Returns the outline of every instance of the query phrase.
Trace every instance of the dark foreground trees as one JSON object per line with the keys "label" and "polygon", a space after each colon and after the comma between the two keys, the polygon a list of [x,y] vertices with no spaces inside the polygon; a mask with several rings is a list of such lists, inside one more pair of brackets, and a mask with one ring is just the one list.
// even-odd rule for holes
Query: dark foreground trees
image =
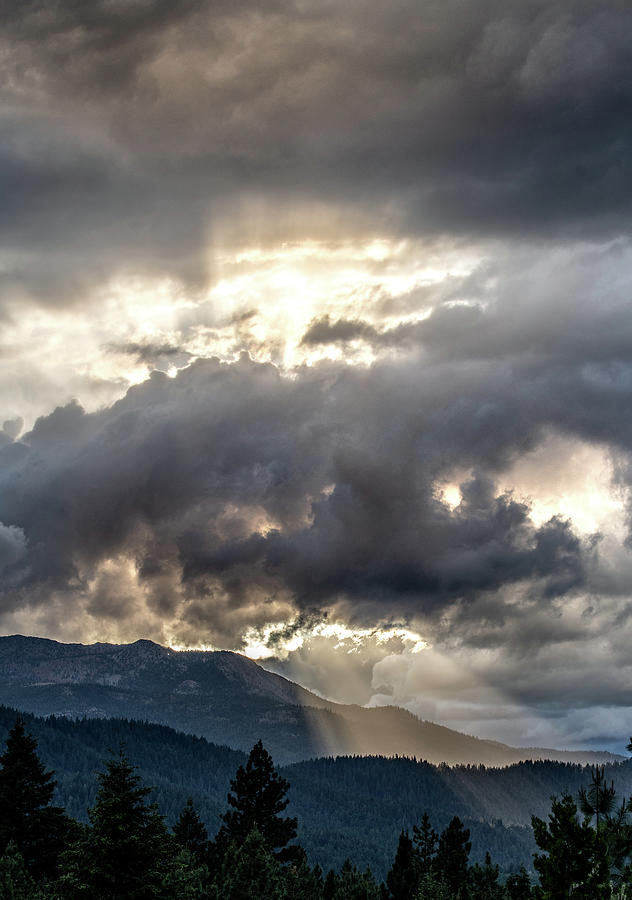
{"label": "dark foreground trees", "polygon": [[554,800],[548,822],[533,818],[533,830],[539,849],[533,861],[540,883],[532,888],[530,875],[524,868],[504,879],[488,853],[483,864],[468,862],[471,846],[469,831],[456,816],[439,834],[425,813],[411,834],[403,830],[385,883],[378,885],[370,870],[360,871],[347,859],[339,872],[324,873],[309,865],[305,852],[296,843],[297,819],[286,815],[289,788],[259,740],[233,778],[216,839],[211,840],[190,799],[170,833],[136,770],[122,750],[108,760],[98,778],[99,788],[86,825],[71,822],[51,803],[55,783],[37,757],[35,742],[25,733],[23,721],[17,719],[0,760],[0,900],[220,900],[486,900],[632,900],[630,801],[621,803],[615,812],[613,789],[605,785],[602,770],[592,772],[592,785],[579,795],[583,818],[570,794]]}
{"label": "dark foreground trees", "polygon": [[419,865],[417,855],[407,831],[402,831],[400,835],[393,865],[386,878],[386,885],[390,900],[406,900],[415,894],[418,886],[419,872]]}
{"label": "dark foreground trees", "polygon": [[90,898],[94,900],[108,900],[115,897],[121,900],[146,900],[167,895],[164,886],[172,855],[172,842],[155,805],[147,802],[151,789],[141,785],[140,778],[121,749],[118,756],[106,762],[105,771],[98,776],[100,786],[94,806],[89,811],[91,827],[83,829],[82,835],[68,850],[62,860],[64,870],[57,887],[58,895],[65,898]]}
{"label": "dark foreground trees", "polygon": [[228,847],[231,842],[240,847],[254,830],[258,832],[267,850],[280,862],[298,861],[301,855],[298,846],[287,846],[297,836],[297,819],[280,815],[290,803],[287,794],[290,785],[276,770],[271,757],[259,739],[252,749],[245,767],[240,765],[234,778],[230,783],[231,791],[227,798],[230,807],[222,817],[223,825],[215,842],[222,848]]}
{"label": "dark foreground trees", "polygon": [[174,838],[181,847],[191,853],[196,860],[201,863],[206,862],[209,851],[209,841],[207,829],[201,820],[193,804],[193,800],[189,797],[186,804],[173,828]]}
{"label": "dark foreground trees", "polygon": [[0,860],[0,897],[4,900],[44,900],[44,895],[40,890],[34,878],[27,870],[24,860],[15,843],[10,842]]}
{"label": "dark foreground trees", "polygon": [[52,772],[47,772],[36,754],[37,743],[31,736],[26,734],[22,718],[18,717],[8,736],[4,753],[0,757],[0,855],[6,852],[8,846],[11,842],[19,853],[28,872],[35,878],[50,877],[55,873],[59,855],[68,837],[71,823],[61,808],[50,805],[56,788]]}
{"label": "dark foreground trees", "polygon": [[591,827],[588,820],[579,821],[577,807],[572,797],[566,793],[560,800],[553,798],[548,824],[536,817],[531,818],[535,839],[542,853],[534,855],[534,866],[539,875],[541,885],[535,889],[536,900],[561,900],[568,897],[577,900],[608,900],[612,897],[607,848],[602,833]]}
{"label": "dark foreground trees", "polygon": [[98,778],[99,788],[94,805],[88,812],[89,825],[71,827],[62,810],[50,806],[55,782],[36,756],[34,740],[26,735],[20,718],[10,733],[0,772],[0,833],[3,842],[0,854],[0,899],[5,900],[35,900],[43,897],[66,900],[237,900],[254,897],[264,900],[322,900],[322,876],[307,865],[303,849],[289,843],[296,835],[296,819],[280,815],[288,805],[288,783],[280,776],[260,741],[254,746],[246,765],[239,768],[233,780],[222,827],[212,843],[190,800],[170,834],[139,775],[122,750],[106,762]]}

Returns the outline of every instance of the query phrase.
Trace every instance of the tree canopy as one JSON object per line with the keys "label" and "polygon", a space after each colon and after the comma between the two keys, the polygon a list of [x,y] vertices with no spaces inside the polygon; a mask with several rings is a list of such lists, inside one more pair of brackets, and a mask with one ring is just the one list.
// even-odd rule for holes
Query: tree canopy
{"label": "tree canopy", "polygon": [[283,862],[297,859],[297,847],[287,845],[297,836],[297,818],[280,816],[289,804],[287,794],[290,784],[277,771],[270,755],[259,740],[252,749],[245,766],[240,766],[230,783],[231,791],[227,799],[230,807],[222,817],[223,825],[219,837],[221,841],[241,846],[253,831],[258,831],[266,848],[271,851],[276,859]]}
{"label": "tree canopy", "polygon": [[7,738],[5,751],[0,758],[0,852],[5,852],[9,842],[13,842],[20,854],[29,872],[37,877],[53,874],[70,823],[62,809],[51,805],[55,789],[55,783],[52,772],[47,772],[37,754],[37,743],[34,738],[26,733],[23,719],[18,716]]}

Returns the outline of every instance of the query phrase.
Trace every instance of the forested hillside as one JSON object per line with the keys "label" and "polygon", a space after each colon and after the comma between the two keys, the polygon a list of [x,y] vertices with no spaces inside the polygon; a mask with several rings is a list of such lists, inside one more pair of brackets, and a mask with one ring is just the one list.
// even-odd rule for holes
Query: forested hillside
{"label": "forested hillside", "polygon": [[[391,862],[401,828],[410,829],[428,811],[436,828],[443,828],[457,814],[472,832],[472,859],[482,861],[488,849],[505,870],[522,862],[529,866],[534,847],[529,816],[546,816],[552,795],[567,791],[574,795],[589,780],[589,768],[564,763],[528,762],[502,769],[436,766],[409,759],[342,757],[303,762],[281,769],[291,785],[289,811],[299,819],[299,837],[311,861],[325,868],[339,868],[348,856],[363,869],[368,864],[382,878]],[[61,718],[40,719],[25,714],[27,729],[36,737],[44,764],[55,771],[58,784],[56,799],[75,818],[86,821],[86,809],[94,803],[97,787],[95,775],[109,754],[123,746],[130,760],[137,765],[145,783],[155,787],[154,796],[168,823],[175,822],[189,795],[211,834],[218,828],[231,777],[246,755],[158,725],[120,720],[97,720],[73,721]],[[614,779],[619,795],[632,794],[632,762],[607,767],[607,779]],[[17,712],[0,707],[0,741],[5,739]]]}
{"label": "forested hillside", "polygon": [[[5,900],[217,900],[537,900],[629,900],[632,881],[632,799],[615,804],[617,793],[603,766],[587,770],[576,799],[567,791],[552,800],[548,820],[530,817],[535,845],[531,873],[523,864],[503,873],[490,852],[496,849],[490,835],[503,833],[500,823],[477,834],[456,814],[442,827],[426,808],[409,829],[401,826],[395,846],[385,862],[380,885],[379,857],[363,869],[349,857],[326,872],[307,855],[298,816],[293,816],[288,795],[290,784],[259,740],[229,780],[225,804],[214,829],[209,830],[190,796],[169,828],[151,792],[122,746],[103,760],[94,779],[96,790],[83,824],[68,814],[68,809],[55,803],[55,775],[42,764],[36,739],[26,731],[25,719],[18,714],[10,727],[0,759],[0,896]],[[354,823],[373,836],[383,810],[379,800],[386,785],[380,784],[375,802],[356,796],[350,822],[321,823],[322,832],[337,837],[337,827]],[[396,762],[395,779],[409,772],[431,774],[433,767],[406,759],[390,760],[342,760],[342,786],[349,792],[350,780],[343,775],[362,762],[361,778],[380,776],[382,764]],[[63,757],[67,756],[69,730],[53,720],[38,725]],[[122,736],[131,725],[137,740],[143,725],[111,722],[108,737]],[[162,735],[168,755],[184,748],[181,735]],[[473,837],[485,844],[484,862],[472,862]],[[324,792],[311,803],[331,811],[331,798]],[[434,804],[430,791],[416,799]],[[160,738],[162,729],[151,728],[151,739]],[[210,750],[220,762],[224,747]],[[457,795],[446,792],[445,803],[454,803]],[[94,751],[95,730],[88,741]],[[438,788],[431,777],[426,786]],[[466,779],[469,769],[458,773]]]}

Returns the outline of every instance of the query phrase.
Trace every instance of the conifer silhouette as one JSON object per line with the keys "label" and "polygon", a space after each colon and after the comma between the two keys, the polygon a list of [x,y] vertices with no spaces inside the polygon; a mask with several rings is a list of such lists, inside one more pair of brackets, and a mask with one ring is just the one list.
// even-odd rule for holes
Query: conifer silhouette
{"label": "conifer silhouette", "polygon": [[298,858],[299,848],[295,846],[287,846],[297,835],[297,818],[280,816],[288,805],[287,791],[290,785],[277,771],[270,755],[260,740],[252,747],[246,766],[240,766],[230,783],[231,791],[227,798],[230,808],[222,817],[223,824],[217,839],[226,845],[232,842],[240,847],[252,831],[258,831],[266,847],[278,861],[287,862]]}
{"label": "conifer silhouette", "polygon": [[37,741],[25,731],[24,719],[18,715],[7,739],[5,752],[0,757],[0,856],[12,841],[22,857],[29,872],[37,878],[43,875],[50,875],[55,869],[57,858],[63,847],[69,821],[61,808],[50,805],[56,786],[52,772],[46,770],[37,754]]}

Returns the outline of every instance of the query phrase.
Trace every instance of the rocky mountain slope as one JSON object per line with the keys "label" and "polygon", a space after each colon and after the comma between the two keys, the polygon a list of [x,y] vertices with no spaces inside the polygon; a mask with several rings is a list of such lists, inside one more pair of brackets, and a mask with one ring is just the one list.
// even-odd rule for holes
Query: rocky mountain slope
{"label": "rocky mountain slope", "polygon": [[260,737],[279,764],[320,756],[353,754],[416,757],[433,763],[506,765],[526,759],[546,759],[587,763],[615,761],[613,754],[512,747],[491,741],[481,740],[417,718],[399,707],[366,708],[329,702],[241,655],[226,651],[176,651],[145,640],[126,645],[100,643],[89,645],[60,643],[52,640],[17,635],[0,638],[0,702],[36,714],[94,718],[125,717],[163,724],[245,751]]}

